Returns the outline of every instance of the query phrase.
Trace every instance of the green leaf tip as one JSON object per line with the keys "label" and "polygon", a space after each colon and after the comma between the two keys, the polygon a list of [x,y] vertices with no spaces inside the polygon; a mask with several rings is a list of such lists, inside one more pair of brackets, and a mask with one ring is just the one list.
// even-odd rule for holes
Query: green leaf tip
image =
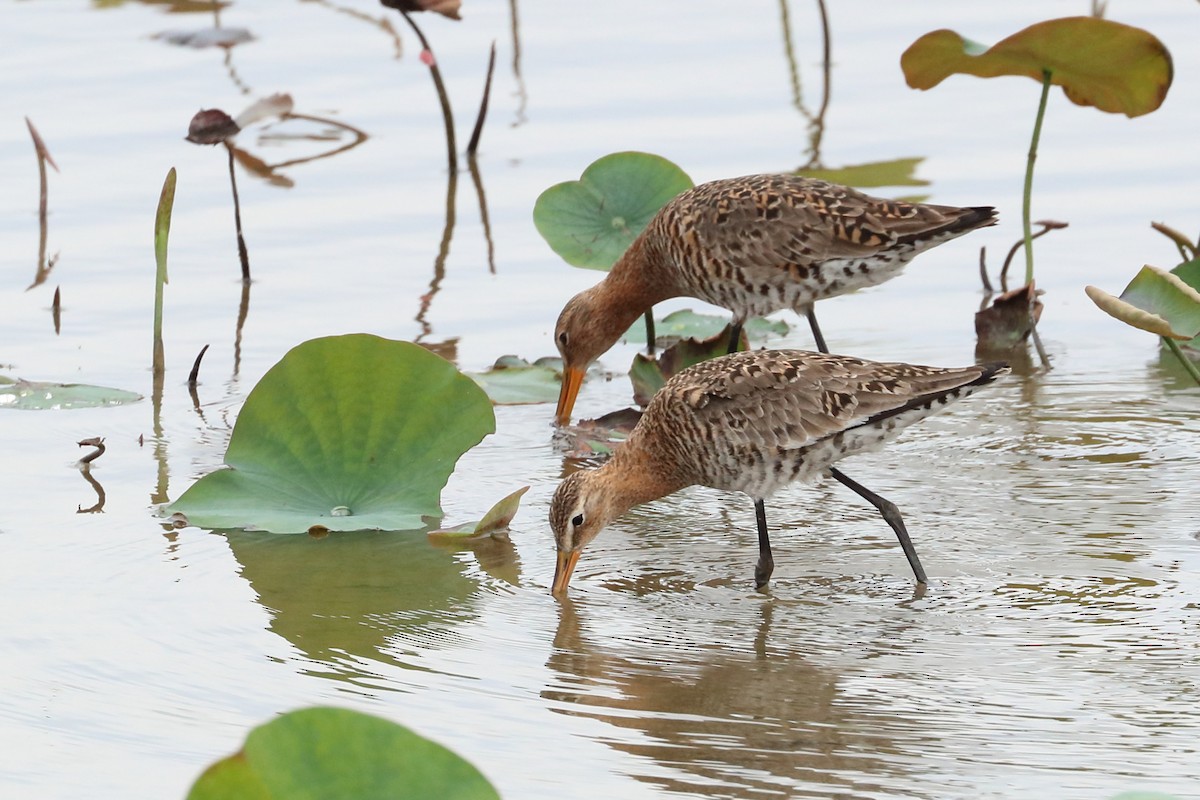
{"label": "green leaf tip", "polygon": [[643,152],[627,151],[603,156],[588,166],[578,180],[563,182],[546,189],[536,201],[533,216],[538,231],[555,252],[573,266],[602,270],[609,270],[658,211],[675,196],[693,186],[692,180],[676,165],[663,157]]}
{"label": "green leaf tip", "polygon": [[176,188],[176,170],[173,166],[167,174],[161,192],[156,212],[154,240],[156,262],[160,281],[164,284],[169,282],[167,274],[167,249]]}
{"label": "green leaf tip", "polygon": [[251,730],[240,751],[213,764],[200,775],[187,794],[188,800],[214,800],[234,797],[243,800],[315,800],[334,797],[361,800],[414,800],[437,797],[446,800],[499,800],[499,793],[478,769],[452,751],[386,719],[350,710],[328,707],[313,707],[290,712]]}
{"label": "green leaf tip", "polygon": [[1071,102],[1133,117],[1155,111],[1162,103],[1173,80],[1173,65],[1169,52],[1159,39],[1142,29],[1108,20],[1090,17],[1069,17],[1038,22],[983,50],[954,31],[943,29],[922,35],[901,55],[901,66],[909,87],[925,90],[934,87],[952,74],[967,74],[985,78],[1012,75],[1029,77],[1041,83],[1044,71],[1051,71],[1051,83],[1061,86]]}
{"label": "green leaf tip", "polygon": [[507,529],[518,512],[521,498],[529,489],[528,485],[511,493],[499,501],[476,523],[466,523],[447,529],[431,531],[430,536],[445,538],[481,538]]}
{"label": "green leaf tip", "polygon": [[331,531],[378,530],[416,530],[441,517],[440,494],[460,456],[496,429],[492,406],[484,392],[450,363],[418,345],[365,334],[353,334],[312,339],[294,347],[253,388],[238,416],[225,458],[226,467],[203,477],[164,511],[183,514],[189,523],[203,528],[239,528],[298,534],[318,525]]}

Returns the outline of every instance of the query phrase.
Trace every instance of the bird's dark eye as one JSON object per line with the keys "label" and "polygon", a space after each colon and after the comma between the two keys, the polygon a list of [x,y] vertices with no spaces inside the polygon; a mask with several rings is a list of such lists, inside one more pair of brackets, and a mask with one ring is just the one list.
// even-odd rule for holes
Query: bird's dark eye
{"label": "bird's dark eye", "polygon": [[584,522],[584,518],[583,514],[579,514],[574,516],[571,521],[573,526],[579,528]]}
{"label": "bird's dark eye", "polygon": [[565,331],[558,333],[558,340],[561,346],[567,346],[568,340],[568,333]]}

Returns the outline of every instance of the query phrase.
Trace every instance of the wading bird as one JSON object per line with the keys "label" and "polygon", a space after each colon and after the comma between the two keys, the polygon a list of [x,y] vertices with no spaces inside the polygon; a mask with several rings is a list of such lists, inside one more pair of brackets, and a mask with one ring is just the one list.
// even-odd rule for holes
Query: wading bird
{"label": "wading bird", "polygon": [[871,197],[845,186],[787,174],[765,174],[713,181],[681,193],[658,212],[600,283],[570,299],[557,320],[555,338],[565,366],[556,415],[559,424],[567,424],[588,365],[609,349],[637,318],[657,303],[673,297],[691,296],[733,311],[729,352],[735,352],[743,324],[750,318],[789,308],[808,317],[818,351],[829,352],[812,310],[813,302],[881,283],[896,275],[917,253],[996,221],[992,207],[957,207],[908,203]]}
{"label": "wading bird", "polygon": [[552,593],[564,593],[582,550],[605,526],[631,508],[696,484],[745,493],[755,501],[760,556],[755,571],[756,587],[766,586],[774,567],[763,502],[789,482],[815,479],[825,472],[873,504],[896,534],[918,582],[927,580],[897,507],[844,475],[834,464],[843,457],[878,447],[907,427],[1008,373],[1007,364],[944,368],[888,363],[795,350],[737,352],[698,364],[672,377],[654,397],[635,429],[607,463],[597,469],[572,473],[558,488],[551,503],[550,520],[558,551]]}

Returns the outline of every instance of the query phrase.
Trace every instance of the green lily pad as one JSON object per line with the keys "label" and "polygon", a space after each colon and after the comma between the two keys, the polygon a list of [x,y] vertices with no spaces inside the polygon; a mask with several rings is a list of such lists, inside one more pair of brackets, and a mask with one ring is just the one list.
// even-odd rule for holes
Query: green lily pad
{"label": "green lily pad", "polygon": [[553,250],[572,266],[608,271],[660,208],[677,195],[693,186],[692,180],[675,164],[659,156],[638,152],[619,152],[602,157],[588,166],[579,180],[560,183],[545,190],[536,201],[533,214],[535,226]]}
{"label": "green lily pad", "polygon": [[[715,315],[701,314],[688,309],[681,309],[655,321],[656,339],[661,340],[692,338],[703,339],[711,337],[728,328],[729,320],[727,316],[723,317]],[[751,318],[744,327],[745,334],[755,340],[786,336],[790,329],[788,323],[782,320],[771,320],[763,318]],[[623,336],[624,341],[632,343],[646,343],[646,333],[644,324],[638,320]]]}
{"label": "green lily pad", "polygon": [[123,405],[141,400],[143,396],[134,392],[114,388],[86,385],[22,380],[0,376],[0,409],[7,408],[22,410],[63,410]]}
{"label": "green lily pad", "polygon": [[519,510],[520,500],[530,487],[524,486],[496,503],[479,522],[465,523],[452,528],[436,530],[429,533],[430,537],[455,538],[480,538],[507,529]]}
{"label": "green lily pad", "polygon": [[318,525],[333,531],[366,530],[412,530],[424,527],[426,517],[441,518],[440,493],[460,456],[496,428],[491,404],[478,386],[443,359],[414,344],[362,334],[311,339],[293,349],[271,368],[249,395],[237,419],[225,459],[226,468],[204,476],[165,511],[183,514],[190,524],[208,528],[242,528],[297,534]]}
{"label": "green lily pad", "polygon": [[1171,270],[1171,274],[1176,276],[1193,289],[1200,291],[1200,259],[1194,259],[1180,264]]}
{"label": "green lily pad", "polygon": [[930,182],[923,179],[916,178],[914,174],[917,167],[924,161],[924,157],[914,157],[867,163],[831,169],[823,168],[804,168],[796,170],[795,174],[803,176],[861,188],[874,188],[896,186],[927,186]]}
{"label": "green lily pad", "polygon": [[1044,21],[1030,26],[988,48],[945,29],[926,34],[909,46],[900,59],[908,86],[918,89],[930,89],[952,74],[967,74],[985,78],[1009,75],[1026,76],[1042,83],[1044,70],[1051,71],[1051,83],[1061,86],[1071,102],[1133,117],[1148,113],[1160,107],[1172,82],[1173,70],[1170,55],[1161,41],[1142,29],[1094,17],[1072,17]]}
{"label": "green lily pad", "polygon": [[500,405],[514,405],[555,402],[559,395],[562,371],[562,359],[558,357],[542,357],[531,363],[514,355],[506,355],[498,359],[489,371],[481,373],[465,373],[487,393],[493,403]]}
{"label": "green lily pad", "polygon": [[1129,325],[1166,337],[1183,340],[1194,339],[1200,332],[1200,293],[1177,275],[1146,264],[1117,298],[1089,284],[1085,289],[1087,295],[1105,312]]}
{"label": "green lily pad", "polygon": [[316,707],[290,712],[250,731],[240,752],[214,763],[199,777],[188,793],[188,800],[212,800],[234,798],[245,800],[322,800],[326,798],[354,798],[361,800],[399,800],[437,797],[446,800],[499,800],[499,794],[477,768],[450,750],[388,720],[350,710],[325,707]]}
{"label": "green lily pad", "polygon": [[[727,327],[711,338],[700,340],[693,338],[683,339],[665,350],[657,359],[638,353],[635,357],[629,373],[634,392],[634,402],[641,406],[645,406],[666,381],[684,369],[698,363],[727,354],[731,328]],[[749,348],[748,340],[743,329],[739,346],[742,351]]]}

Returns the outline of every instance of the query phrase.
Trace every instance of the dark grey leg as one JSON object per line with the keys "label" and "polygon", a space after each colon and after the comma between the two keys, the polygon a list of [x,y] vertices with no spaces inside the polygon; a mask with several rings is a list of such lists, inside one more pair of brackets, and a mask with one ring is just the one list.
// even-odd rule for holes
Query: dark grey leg
{"label": "dark grey leg", "polygon": [[806,314],[814,339],[818,351],[822,353],[828,353],[830,352],[827,346],[814,313],[814,309],[810,307]]}
{"label": "dark grey leg", "polygon": [[896,534],[903,550],[918,582],[922,584],[927,583],[927,578],[907,531],[898,508],[891,502],[844,475],[840,470],[830,467],[830,474],[838,481],[849,488],[872,504],[879,512]]}
{"label": "dark grey leg", "polygon": [[740,345],[741,332],[743,326],[741,322],[735,321],[731,323],[730,331],[731,330],[727,353],[728,355],[739,351]]}
{"label": "dark grey leg", "polygon": [[755,506],[759,545],[759,558],[755,570],[755,580],[756,588],[761,589],[766,586],[773,572],[774,565],[767,527],[764,502],[756,499]]}

